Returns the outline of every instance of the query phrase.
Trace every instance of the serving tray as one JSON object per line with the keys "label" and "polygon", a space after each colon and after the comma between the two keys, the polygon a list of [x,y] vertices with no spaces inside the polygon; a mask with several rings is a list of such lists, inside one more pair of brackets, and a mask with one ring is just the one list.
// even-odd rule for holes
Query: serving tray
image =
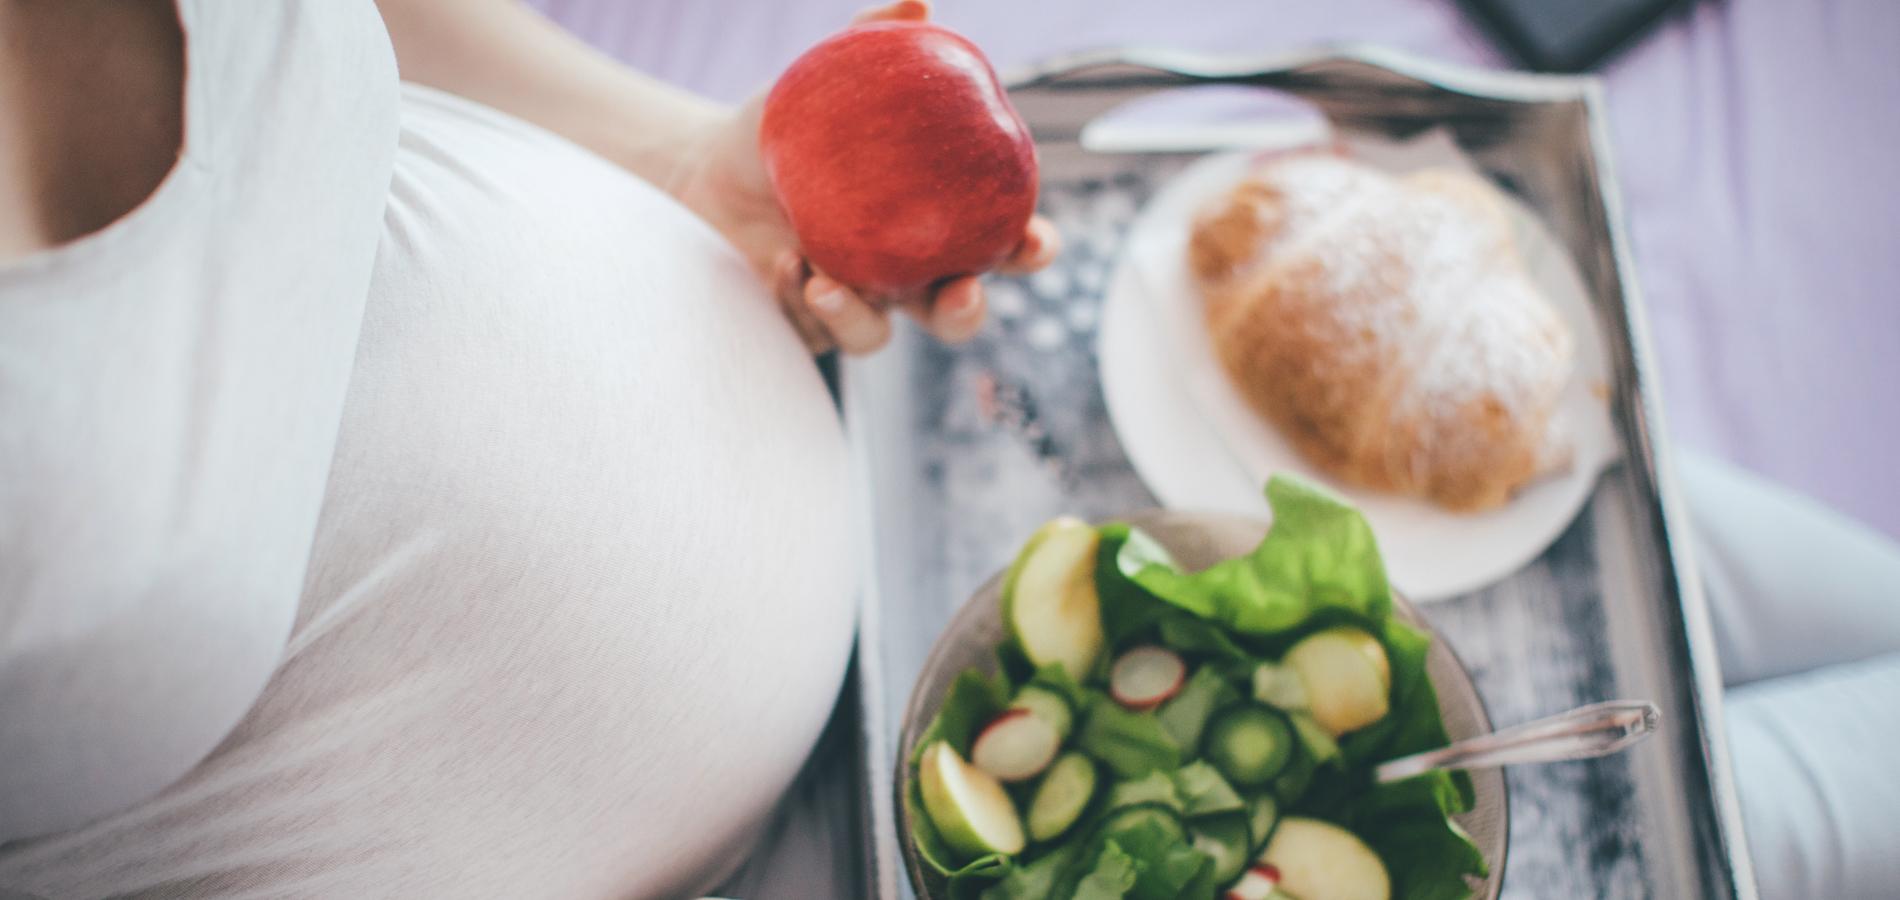
{"label": "serving tray", "polygon": [[1101,296],[1125,228],[1148,194],[1196,155],[1172,149],[1196,144],[1188,129],[1159,133],[1149,152],[1096,152],[1085,128],[1107,110],[1160,91],[1210,83],[1280,91],[1321,111],[1335,130],[1402,138],[1436,126],[1448,129],[1485,172],[1537,212],[1576,259],[1610,345],[1614,381],[1608,389],[1624,460],[1603,475],[1580,516],[1542,557],[1495,586],[1433,604],[1424,614],[1467,664],[1499,727],[1610,697],[1652,698],[1664,712],[1660,734],[1620,757],[1508,771],[1511,840],[1503,897],[1753,898],[1755,894],[1721,723],[1719,673],[1669,460],[1644,315],[1629,262],[1598,85],[1590,78],[1489,72],[1450,67],[1371,48],[1333,48],[1268,59],[1235,59],[1152,51],[1115,51],[1061,58],[1008,79],[1014,101],[1037,139],[1042,163],[1042,208],[1064,231],[1066,251],[1049,271],[991,283],[992,326],[968,346],[947,349],[904,329],[886,352],[844,364],[841,391],[856,466],[867,569],[854,680],[865,890],[881,900],[912,897],[891,800],[903,707],[932,646],[957,609],[1040,522],[1062,513],[1102,520],[1157,504],[1130,466],[1105,411],[1094,348]]}

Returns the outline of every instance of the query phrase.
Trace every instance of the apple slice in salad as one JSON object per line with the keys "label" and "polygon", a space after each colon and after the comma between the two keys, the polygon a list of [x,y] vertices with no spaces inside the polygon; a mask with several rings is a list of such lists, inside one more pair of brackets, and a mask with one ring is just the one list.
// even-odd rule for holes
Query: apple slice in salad
{"label": "apple slice in salad", "polygon": [[1013,802],[1002,786],[995,778],[965,762],[947,742],[940,741],[926,749],[918,765],[918,780],[924,806],[943,840],[953,849],[974,856],[997,853],[1012,854],[1020,852],[1025,846],[1025,836]]}
{"label": "apple slice in salad", "polygon": [[1335,737],[1372,724],[1384,718],[1388,712],[1391,683],[1390,667],[1383,647],[1365,631],[1350,627],[1336,627],[1304,637],[1285,654],[1284,664],[1298,674],[1308,709],[1315,720]]}
{"label": "apple slice in salad", "polygon": [[1030,538],[1006,576],[1002,591],[1002,611],[1009,632],[1030,663],[1036,666],[1060,665],[1075,682],[1084,680],[1093,668],[1104,644],[1099,598],[1094,573],[1100,542],[1098,530],[1078,519],[1064,518],[1051,521]]}
{"label": "apple slice in salad", "polygon": [[1356,835],[1334,824],[1310,818],[1289,817],[1280,822],[1259,861],[1278,875],[1276,889],[1300,900],[1389,900],[1391,893],[1390,877],[1379,856]]}

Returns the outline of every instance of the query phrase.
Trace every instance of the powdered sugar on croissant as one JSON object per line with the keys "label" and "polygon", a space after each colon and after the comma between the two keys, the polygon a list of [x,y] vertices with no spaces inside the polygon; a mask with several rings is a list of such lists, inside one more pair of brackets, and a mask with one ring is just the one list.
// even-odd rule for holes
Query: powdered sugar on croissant
{"label": "powdered sugar on croissant", "polygon": [[1336,476],[1355,484],[1428,498],[1450,508],[1476,510],[1503,504],[1521,485],[1563,464],[1569,457],[1554,414],[1572,367],[1572,340],[1567,328],[1529,276],[1513,240],[1509,215],[1495,189],[1475,176],[1452,170],[1427,170],[1398,178],[1336,155],[1304,154],[1266,161],[1197,218],[1189,247],[1190,267],[1206,303],[1207,322],[1222,362],[1250,402],[1284,431],[1305,455]]}

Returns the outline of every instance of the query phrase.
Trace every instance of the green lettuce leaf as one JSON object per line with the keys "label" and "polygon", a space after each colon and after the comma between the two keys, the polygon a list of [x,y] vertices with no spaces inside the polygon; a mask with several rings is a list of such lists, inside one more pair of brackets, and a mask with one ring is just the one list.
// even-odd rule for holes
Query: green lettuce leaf
{"label": "green lettuce leaf", "polygon": [[1390,615],[1391,591],[1373,533],[1361,514],[1325,489],[1297,479],[1276,476],[1267,484],[1266,495],[1273,512],[1273,523],[1263,541],[1248,555],[1221,562],[1199,573],[1183,573],[1159,546],[1133,532],[1114,543],[1115,571],[1128,582],[1177,607],[1246,635],[1275,636],[1297,629],[1321,612],[1338,612],[1374,622]]}
{"label": "green lettuce leaf", "polygon": [[1014,640],[1004,640],[996,646],[994,655],[997,661],[997,671],[1000,677],[1008,679],[1011,684],[1019,684],[1027,682],[1034,675],[1036,668],[1027,658]]}
{"label": "green lettuce leaf", "polygon": [[1183,815],[1188,818],[1244,811],[1245,802],[1228,782],[1214,767],[1203,761],[1196,761],[1176,771],[1173,778],[1182,806]]}
{"label": "green lettuce leaf", "polygon": [[1484,877],[1489,868],[1481,852],[1449,815],[1468,808],[1470,787],[1451,772],[1435,771],[1390,784],[1376,786],[1346,801],[1339,818],[1381,856],[1393,881],[1393,896],[1405,900],[1463,900],[1471,895],[1466,877]]}
{"label": "green lettuce leaf", "polygon": [[1180,652],[1204,656],[1225,664],[1233,664],[1225,667],[1240,671],[1250,670],[1258,661],[1230,637],[1224,629],[1214,623],[1179,610],[1169,609],[1168,613],[1157,618],[1156,626],[1162,643]]}
{"label": "green lettuce leaf", "polygon": [[1156,718],[1177,744],[1191,755],[1199,748],[1205,727],[1215,711],[1240,699],[1240,695],[1230,682],[1211,666],[1202,666],[1191,675],[1178,693],[1160,706],[1156,712]]}
{"label": "green lettuce leaf", "polygon": [[1295,754],[1284,770],[1274,778],[1271,784],[1271,793],[1281,805],[1290,807],[1306,796],[1319,770],[1319,766],[1310,753],[1301,752]]}
{"label": "green lettuce leaf", "polygon": [[942,839],[940,834],[924,808],[919,787],[914,780],[906,796],[906,814],[910,823],[913,840],[924,862],[939,874],[948,876],[962,868],[955,854]]}
{"label": "green lettuce leaf", "polygon": [[1109,523],[1098,528],[1099,539],[1096,572],[1096,581],[1106,644],[1111,650],[1123,646],[1129,639],[1154,627],[1171,612],[1171,608],[1121,572],[1123,558],[1168,560],[1167,553],[1146,534],[1124,523]]}
{"label": "green lettuce leaf", "polygon": [[1393,880],[1394,897],[1404,900],[1460,900],[1471,895],[1466,876],[1481,877],[1489,870],[1480,851],[1450,817],[1469,810],[1474,803],[1473,786],[1467,773],[1438,771],[1384,786],[1369,784],[1370,769],[1378,762],[1448,743],[1437,697],[1425,668],[1431,641],[1429,633],[1389,618],[1375,630],[1387,653],[1393,679],[1391,711],[1380,722],[1339,739],[1338,746],[1346,767],[1324,770],[1298,802],[1302,808],[1347,825],[1381,856]]}
{"label": "green lettuce leaf", "polygon": [[[1113,839],[1103,842],[1092,869],[1082,876],[1069,896],[1071,900],[1122,900],[1139,880],[1135,862]],[[1060,892],[1049,895],[1053,898],[1061,896]]]}
{"label": "green lettuce leaf", "polygon": [[980,858],[946,877],[950,900],[978,900],[983,891],[1000,879],[1005,877],[1017,867],[1010,857],[999,854],[991,854]]}
{"label": "green lettuce leaf", "polygon": [[1303,752],[1317,764],[1324,765],[1335,763],[1344,754],[1339,744],[1307,711],[1285,711],[1284,716],[1292,728]]}
{"label": "green lettuce leaf", "polygon": [[1083,722],[1075,737],[1076,747],[1106,765],[1119,777],[1127,779],[1137,778],[1153,771],[1170,771],[1181,765],[1181,748],[1153,715],[1128,711],[1103,694],[1091,691]]}
{"label": "green lettuce leaf", "polygon": [[1387,619],[1374,632],[1386,649],[1392,680],[1392,697],[1389,715],[1372,725],[1347,735],[1340,740],[1341,751],[1350,766],[1362,766],[1445,745],[1449,741],[1436,693],[1426,669],[1431,643],[1430,634],[1394,619]]}
{"label": "green lettuce leaf", "polygon": [[[1083,849],[1079,842],[1069,842],[1024,865],[1016,866],[1000,880],[986,888],[980,895],[981,900],[1046,900],[1051,897],[1059,880],[1073,868]],[[1132,886],[1132,866],[1129,881]]]}
{"label": "green lettuce leaf", "polygon": [[[945,740],[967,759],[975,734],[1006,707],[1012,693],[1008,678],[1000,674],[992,679],[973,669],[959,674],[947,692],[938,714],[921,735],[908,765],[915,767],[923,751],[940,739]],[[923,805],[919,786],[914,779],[906,796],[906,814],[920,855],[927,865],[950,880],[953,892],[968,891],[1004,875],[1013,866],[1008,857],[994,854],[964,861],[944,842]]]}
{"label": "green lettuce leaf", "polygon": [[1169,830],[1152,821],[1144,821],[1107,835],[1108,840],[1122,849],[1133,860],[1137,873],[1136,883],[1127,896],[1136,900],[1179,900],[1185,888],[1200,875],[1204,867],[1212,864],[1210,858],[1192,847],[1183,833]]}
{"label": "green lettuce leaf", "polygon": [[1140,777],[1119,781],[1111,787],[1107,795],[1105,806],[1108,811],[1131,806],[1146,805],[1157,805],[1166,807],[1180,814],[1184,808],[1180,792],[1170,772],[1156,769]]}

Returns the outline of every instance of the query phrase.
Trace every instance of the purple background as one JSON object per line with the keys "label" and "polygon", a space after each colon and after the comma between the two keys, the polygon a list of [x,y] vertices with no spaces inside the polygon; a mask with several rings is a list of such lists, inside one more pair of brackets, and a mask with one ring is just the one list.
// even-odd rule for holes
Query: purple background
{"label": "purple background", "polygon": [[[1678,444],[1715,453],[1807,492],[1900,537],[1900,484],[1891,462],[1900,431],[1900,296],[1900,170],[1891,162],[1900,133],[1900,3],[1889,0],[1737,0],[1697,5],[1603,69],[1639,275],[1649,306],[1671,426]],[[1507,63],[1450,0],[1333,0],[1304,3],[1216,0],[1141,3],[1100,0],[944,0],[936,18],[974,39],[1003,71],[1060,52],[1128,44],[1251,54],[1343,39],[1377,42],[1454,61],[1497,67]],[[735,101],[766,85],[799,51],[846,21],[858,4],[845,0],[774,3],[707,0],[533,0],[559,22],[644,71],[718,98]]]}

